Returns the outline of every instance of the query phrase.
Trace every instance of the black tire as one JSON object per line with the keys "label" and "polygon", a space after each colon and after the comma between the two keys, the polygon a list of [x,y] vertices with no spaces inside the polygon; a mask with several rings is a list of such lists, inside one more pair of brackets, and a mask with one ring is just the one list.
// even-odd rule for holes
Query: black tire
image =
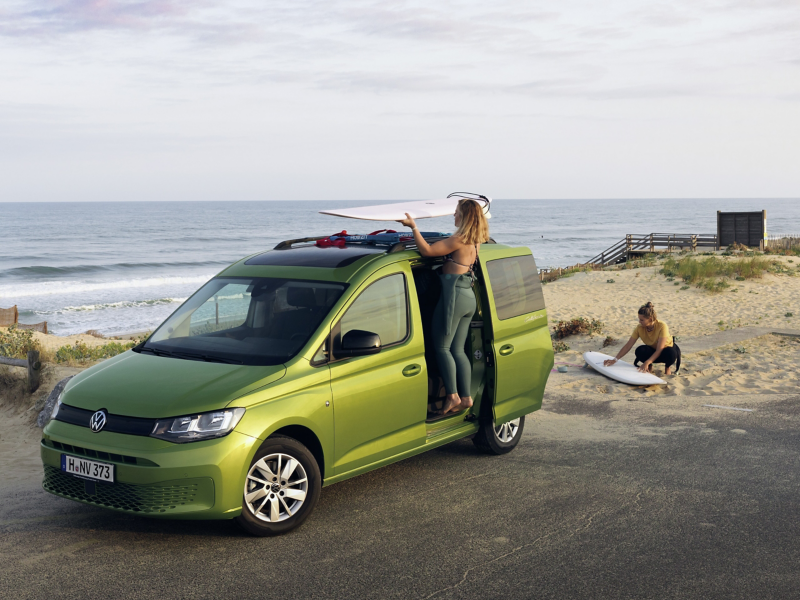
{"label": "black tire", "polygon": [[[243,491],[242,514],[235,520],[246,532],[258,536],[272,536],[286,533],[299,526],[308,518],[318,501],[322,485],[322,480],[318,464],[312,453],[300,442],[290,437],[277,435],[267,439],[258,450],[248,468]],[[287,481],[280,477],[287,472],[288,459],[292,459],[298,463],[291,466]],[[299,500],[302,491],[305,495]],[[256,465],[263,459],[260,467]]]}
{"label": "black tire", "polygon": [[496,427],[493,421],[488,421],[482,424],[478,432],[473,439],[475,446],[483,452],[489,454],[500,455],[505,454],[513,450],[517,445],[522,436],[525,421],[525,417],[521,416],[518,420],[514,420],[509,423],[503,424]]}

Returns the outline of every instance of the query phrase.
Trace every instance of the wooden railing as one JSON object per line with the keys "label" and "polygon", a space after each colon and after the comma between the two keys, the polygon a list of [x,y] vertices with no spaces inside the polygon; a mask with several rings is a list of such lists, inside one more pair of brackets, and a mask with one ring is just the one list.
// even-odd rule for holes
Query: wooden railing
{"label": "wooden railing", "polygon": [[647,253],[668,252],[678,249],[689,249],[694,251],[700,248],[718,249],[718,237],[714,234],[687,234],[665,233],[652,233],[648,234],[629,234],[623,239],[589,260],[586,264],[597,264],[608,265],[621,263],[630,259],[632,255],[639,255]]}
{"label": "wooden railing", "polygon": [[39,351],[27,351],[27,360],[10,358],[4,356],[0,356],[0,365],[4,365],[25,368],[27,369],[28,388],[29,393],[33,393],[39,386],[40,382],[41,364],[39,358]]}

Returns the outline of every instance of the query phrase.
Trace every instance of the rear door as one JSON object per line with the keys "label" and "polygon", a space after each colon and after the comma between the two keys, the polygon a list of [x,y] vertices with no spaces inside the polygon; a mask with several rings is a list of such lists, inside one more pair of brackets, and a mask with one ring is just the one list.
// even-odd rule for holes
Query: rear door
{"label": "rear door", "polygon": [[542,290],[534,258],[527,248],[510,248],[501,252],[493,253],[492,258],[481,263],[485,275],[493,332],[492,346],[495,366],[493,411],[496,424],[500,424],[540,409],[547,379],[554,362],[552,345],[547,324],[547,317]]}

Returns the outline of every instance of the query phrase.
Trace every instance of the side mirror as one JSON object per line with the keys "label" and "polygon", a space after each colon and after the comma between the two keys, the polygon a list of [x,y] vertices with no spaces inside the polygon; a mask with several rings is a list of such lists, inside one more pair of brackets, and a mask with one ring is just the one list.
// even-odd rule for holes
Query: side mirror
{"label": "side mirror", "polygon": [[342,338],[340,347],[334,354],[338,357],[352,357],[376,354],[380,352],[381,348],[381,343],[379,335],[372,332],[361,330],[349,330]]}

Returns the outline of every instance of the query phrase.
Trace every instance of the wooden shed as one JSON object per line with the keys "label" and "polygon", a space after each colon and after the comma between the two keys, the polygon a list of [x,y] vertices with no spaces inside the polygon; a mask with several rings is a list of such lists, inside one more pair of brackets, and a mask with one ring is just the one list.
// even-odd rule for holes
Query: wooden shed
{"label": "wooden shed", "polygon": [[717,211],[717,236],[719,247],[724,248],[734,243],[742,244],[749,247],[762,248],[767,233],[766,224],[766,210],[750,212],[727,212]]}

